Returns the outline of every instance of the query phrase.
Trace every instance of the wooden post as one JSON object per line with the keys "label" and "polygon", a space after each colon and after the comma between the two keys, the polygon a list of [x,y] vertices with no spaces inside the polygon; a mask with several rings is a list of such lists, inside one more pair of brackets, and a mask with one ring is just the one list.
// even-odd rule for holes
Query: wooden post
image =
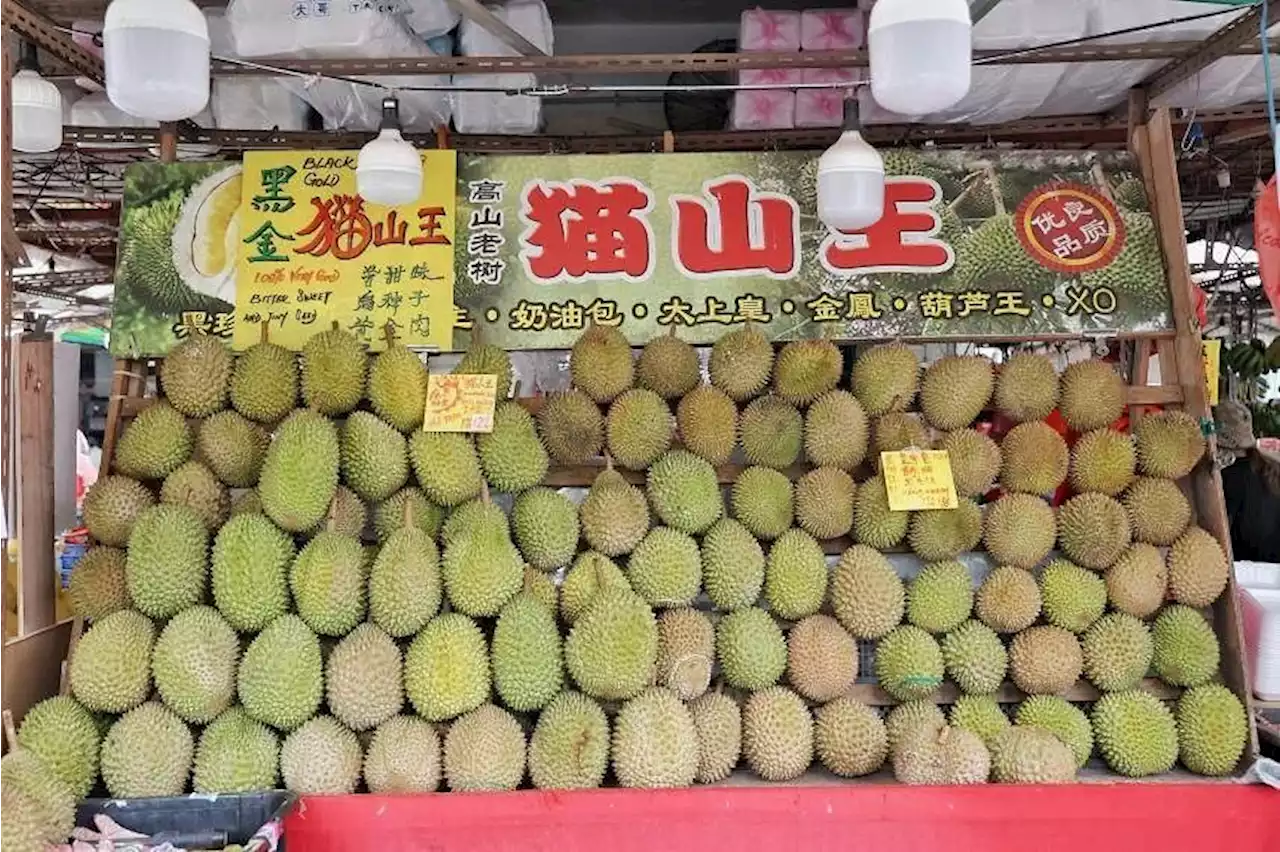
{"label": "wooden post", "polygon": [[18,347],[19,387],[19,457],[21,466],[19,487],[19,634],[24,635],[51,625],[55,618],[53,428],[54,421],[53,388],[53,339],[40,322],[36,330],[24,334]]}
{"label": "wooden post", "polygon": [[[1213,423],[1203,366],[1200,329],[1195,312],[1194,286],[1188,264],[1172,124],[1168,108],[1160,108],[1134,134],[1135,147],[1149,192],[1159,240],[1167,266],[1176,336],[1172,348],[1174,366],[1161,359],[1162,382],[1167,382],[1164,371],[1173,367],[1172,377],[1182,389],[1185,411],[1205,424]],[[1252,693],[1244,665],[1244,645],[1234,572],[1229,572],[1227,590],[1214,606],[1214,622],[1223,646],[1223,680],[1244,701],[1250,722],[1251,752],[1242,759],[1250,763],[1260,748],[1253,720]],[[1207,454],[1190,475],[1199,524],[1217,538],[1231,563],[1231,542],[1220,473],[1213,461],[1216,439],[1209,433]]]}
{"label": "wooden post", "polygon": [[[0,506],[9,529],[0,540],[0,619],[0,644],[7,640],[10,632],[8,582],[9,571],[8,540],[13,537],[12,527],[16,524],[12,463],[14,459],[12,345],[11,341],[12,289],[10,253],[0,246],[0,443],[4,444],[0,456]],[[6,231],[12,216],[11,78],[14,72],[12,50],[4,49],[2,53],[0,88],[0,144],[4,153],[0,169],[0,198]]]}

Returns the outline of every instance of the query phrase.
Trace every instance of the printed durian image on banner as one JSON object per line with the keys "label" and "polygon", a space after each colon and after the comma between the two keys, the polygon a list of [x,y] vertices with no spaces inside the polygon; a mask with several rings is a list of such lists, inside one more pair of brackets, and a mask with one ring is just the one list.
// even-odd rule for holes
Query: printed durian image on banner
{"label": "printed durian image on banner", "polygon": [[125,172],[122,216],[117,260],[110,348],[113,354],[124,357],[164,355],[175,342],[196,332],[230,339],[232,333],[239,209],[241,201],[241,166],[237,163],[213,163],[131,164]]}

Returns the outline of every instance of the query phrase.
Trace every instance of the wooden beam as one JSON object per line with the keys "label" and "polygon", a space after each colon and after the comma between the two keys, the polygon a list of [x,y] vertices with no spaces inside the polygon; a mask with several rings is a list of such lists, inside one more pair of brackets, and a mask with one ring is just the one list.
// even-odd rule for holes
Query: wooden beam
{"label": "wooden beam", "polygon": [[[1149,100],[1153,100],[1170,91],[1180,83],[1196,75],[1221,58],[1234,54],[1237,50],[1250,44],[1251,40],[1260,40],[1261,4],[1257,4],[1206,38],[1199,48],[1157,70],[1141,84]],[[1280,0],[1267,0],[1269,23],[1280,23],[1276,17],[1280,14]]]}
{"label": "wooden beam", "polygon": [[53,337],[45,328],[39,326],[35,331],[24,333],[18,345],[20,471],[18,479],[19,569],[18,592],[19,635],[24,635],[50,626],[55,620],[54,554]]}
{"label": "wooden beam", "polygon": [[10,636],[9,560],[7,542],[13,536],[12,527],[17,522],[10,497],[14,490],[10,464],[15,457],[12,425],[13,383],[11,368],[12,337],[9,332],[12,307],[11,267],[13,263],[8,245],[12,206],[11,85],[14,65],[12,51],[6,45],[0,49],[0,74],[4,75],[0,83],[0,153],[0,204],[4,209],[4,247],[0,254],[0,513],[4,516],[6,529],[0,540],[0,578],[3,582],[0,593],[0,644]]}
{"label": "wooden beam", "polygon": [[448,5],[460,15],[481,27],[521,56],[547,56],[546,52],[531,42],[477,0],[444,0]]}
{"label": "wooden beam", "polygon": [[1269,136],[1271,129],[1268,122],[1258,122],[1243,124],[1212,136],[1213,144],[1218,147],[1229,146],[1238,144]]}
{"label": "wooden beam", "polygon": [[105,74],[102,59],[90,53],[75,43],[71,36],[62,31],[57,24],[45,15],[15,0],[2,0],[3,23],[40,47],[77,73],[100,85],[105,85]]}

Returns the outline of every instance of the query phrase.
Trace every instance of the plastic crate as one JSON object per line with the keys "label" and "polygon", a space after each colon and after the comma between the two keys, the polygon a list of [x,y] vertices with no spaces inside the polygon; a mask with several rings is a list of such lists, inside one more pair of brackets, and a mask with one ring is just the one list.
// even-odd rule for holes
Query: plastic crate
{"label": "plastic crate", "polygon": [[[77,808],[77,826],[92,828],[95,815],[105,814],[124,828],[147,835],[158,843],[166,841],[183,849],[221,849],[230,844],[244,845],[263,826],[275,819],[282,819],[296,801],[296,796],[286,791],[269,791],[257,793],[224,795],[195,795],[176,797],[125,799],[87,799]],[[285,842],[282,838],[277,849],[283,852]]]}

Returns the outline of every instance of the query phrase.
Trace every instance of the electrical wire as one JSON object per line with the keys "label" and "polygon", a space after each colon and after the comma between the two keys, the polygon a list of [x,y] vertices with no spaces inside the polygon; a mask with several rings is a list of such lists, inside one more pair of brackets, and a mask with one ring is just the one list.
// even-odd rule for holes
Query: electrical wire
{"label": "electrical wire", "polygon": [[[325,79],[392,92],[468,92],[546,98],[583,93],[630,93],[794,90],[801,89],[842,89],[851,90],[867,85],[867,81],[827,83],[765,84],[699,84],[599,85],[569,84],[515,88],[461,87],[449,85],[408,85],[389,87],[375,80],[328,72],[318,73],[304,72],[286,67],[227,56],[211,55],[211,59],[276,75],[287,76],[309,81],[308,85]],[[1134,26],[1012,50],[973,60],[975,66],[995,64],[1001,61],[1066,47],[1071,47],[1118,36],[1149,32],[1172,26],[1241,12],[1241,6],[1229,6],[1217,10]],[[57,25],[56,30],[72,35],[85,35],[101,46],[101,34]],[[1271,92],[1268,52],[1264,49],[1263,54],[1271,111],[1271,124],[1275,128],[1274,101]],[[1262,39],[1266,42],[1267,2],[1263,0],[1247,8],[1261,7],[1263,24]]]}

